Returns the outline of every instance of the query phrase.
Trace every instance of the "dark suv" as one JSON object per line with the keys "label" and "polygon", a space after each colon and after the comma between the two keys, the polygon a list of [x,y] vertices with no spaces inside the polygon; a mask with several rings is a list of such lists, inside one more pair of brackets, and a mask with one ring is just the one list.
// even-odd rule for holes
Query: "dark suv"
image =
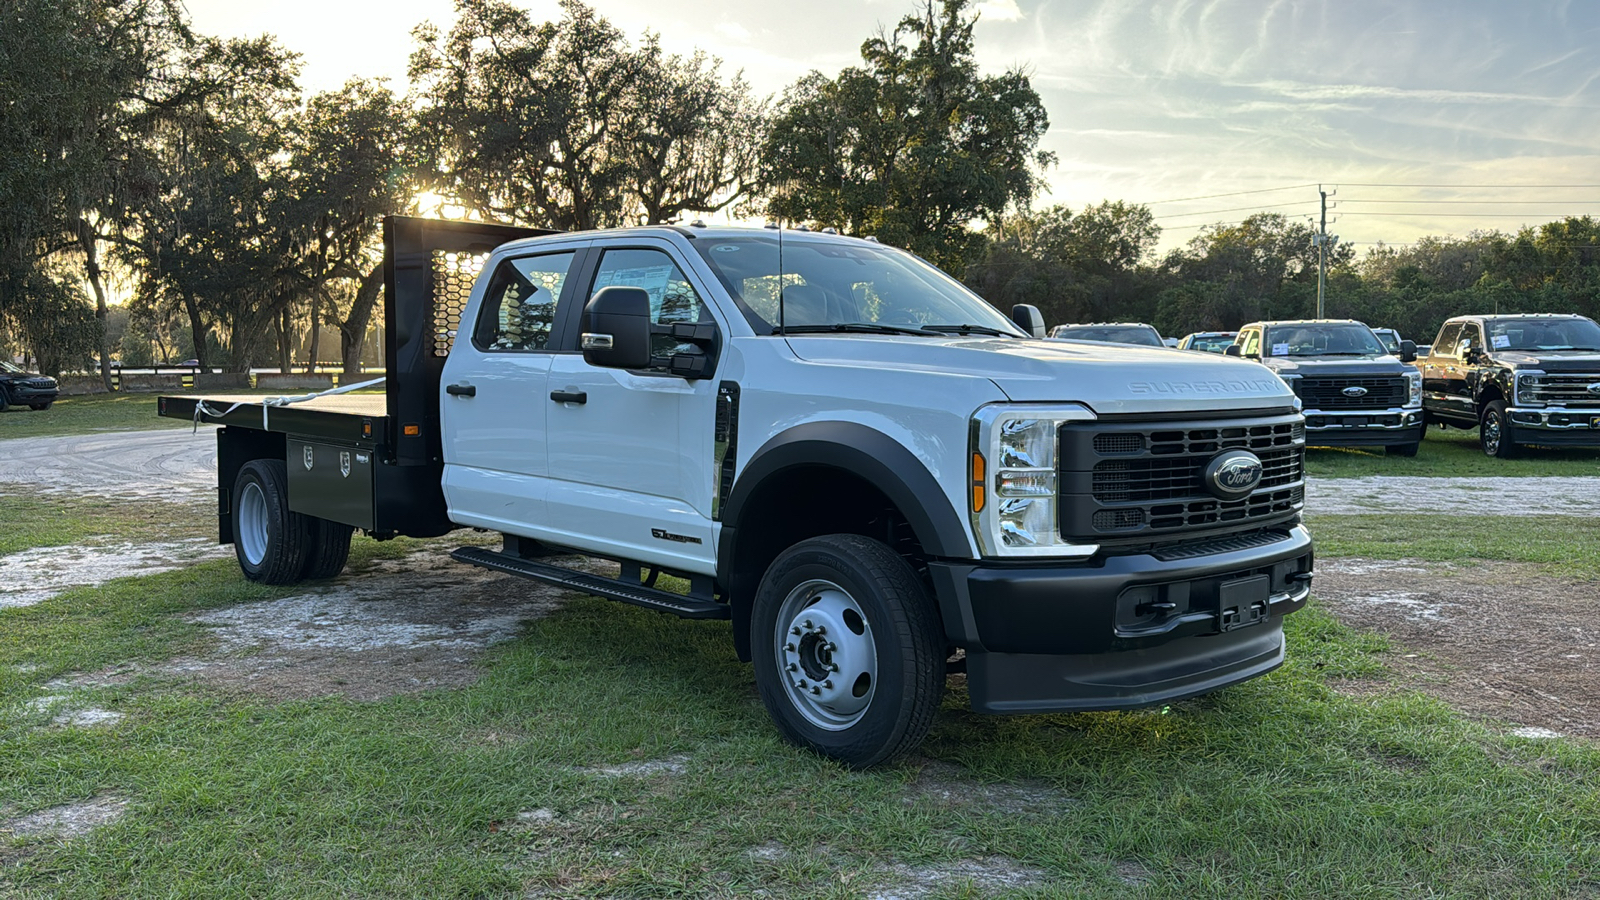
{"label": "dark suv", "polygon": [[1308,446],[1383,446],[1387,455],[1415,456],[1424,433],[1421,373],[1406,363],[1416,359],[1413,342],[1402,341],[1398,358],[1390,353],[1367,325],[1351,320],[1295,320],[1252,323],[1243,327],[1227,354],[1259,360],[1270,368],[1292,388],[1303,402]]}
{"label": "dark suv", "polygon": [[26,405],[35,410],[47,409],[57,397],[59,390],[56,380],[47,376],[29,373],[8,361],[0,359],[0,411],[4,411],[11,405]]}
{"label": "dark suv", "polygon": [[1600,324],[1578,315],[1523,315],[1458,316],[1445,322],[1428,355],[1417,362],[1424,378],[1424,404],[1428,420],[1443,426],[1480,429],[1480,444],[1487,455],[1500,458],[1512,457],[1522,445],[1600,447]]}
{"label": "dark suv", "polygon": [[1153,326],[1142,323],[1093,323],[1093,324],[1056,325],[1049,333],[1050,338],[1071,340],[1129,344],[1158,347],[1165,346],[1161,335]]}

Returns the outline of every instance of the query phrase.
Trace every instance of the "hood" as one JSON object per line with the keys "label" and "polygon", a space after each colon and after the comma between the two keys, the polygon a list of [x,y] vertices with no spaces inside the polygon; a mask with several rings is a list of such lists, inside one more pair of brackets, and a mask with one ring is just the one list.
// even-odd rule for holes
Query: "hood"
{"label": "hood", "polygon": [[1262,363],[1280,375],[1321,376],[1334,376],[1397,375],[1416,370],[1392,355],[1369,357],[1339,357],[1333,358],[1311,357],[1264,357]]}
{"label": "hood", "polygon": [[1492,361],[1513,368],[1539,369],[1548,372],[1600,372],[1600,354],[1592,351],[1545,351],[1541,352],[1504,350],[1495,352],[1491,356]]}
{"label": "hood", "polygon": [[1296,396],[1266,368],[1254,362],[1212,354],[1150,347],[1029,339],[978,337],[925,338],[862,334],[845,336],[823,335],[792,336],[787,341],[797,356],[810,362],[845,367],[963,374],[989,379],[1013,402],[1080,402],[1102,415],[1152,413],[1195,409],[1240,410],[1294,406]]}

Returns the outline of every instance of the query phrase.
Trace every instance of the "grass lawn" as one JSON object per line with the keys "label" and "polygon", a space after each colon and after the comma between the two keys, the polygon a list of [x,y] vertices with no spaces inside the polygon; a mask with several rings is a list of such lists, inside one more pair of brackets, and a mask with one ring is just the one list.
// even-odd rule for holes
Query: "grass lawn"
{"label": "grass lawn", "polygon": [[1306,472],[1317,479],[1376,475],[1477,477],[1486,476],[1555,476],[1600,475],[1600,449],[1574,448],[1550,449],[1542,448],[1524,449],[1522,459],[1496,460],[1485,456],[1479,447],[1477,431],[1429,427],[1416,458],[1386,457],[1381,448],[1312,448],[1307,452]]}
{"label": "grass lawn", "polygon": [[[1347,697],[1330,686],[1336,678],[1384,678],[1385,642],[1341,626],[1315,604],[1289,619],[1290,663],[1272,675],[1199,699],[1141,712],[999,718],[968,713],[959,678],[919,758],[869,772],[852,772],[781,743],[756,697],[750,667],[734,660],[726,622],[692,622],[579,596],[488,654],[479,683],[365,703],[335,698],[282,702],[153,673],[74,694],[126,717],[110,727],[57,726],[28,702],[53,691],[52,678],[215,652],[210,635],[187,615],[290,594],[244,582],[228,560],[76,591],[34,607],[0,611],[0,820],[95,796],[128,804],[121,820],[71,841],[0,837],[0,896],[390,897],[617,896],[867,897],[924,869],[952,872],[928,896],[1253,898],[1584,897],[1600,892],[1600,748],[1578,741],[1505,737],[1416,694]],[[1482,544],[1449,544],[1434,520],[1315,520],[1323,555],[1462,555],[1501,545],[1514,558],[1548,562],[1580,545],[1579,565],[1597,564],[1593,527],[1574,539],[1571,520],[1531,529],[1525,520],[1476,523]],[[1032,874],[1025,888],[963,880],[960,863],[1001,859]],[[401,555],[415,543],[359,541],[354,566]],[[596,767],[655,761],[667,768],[609,778]]]}

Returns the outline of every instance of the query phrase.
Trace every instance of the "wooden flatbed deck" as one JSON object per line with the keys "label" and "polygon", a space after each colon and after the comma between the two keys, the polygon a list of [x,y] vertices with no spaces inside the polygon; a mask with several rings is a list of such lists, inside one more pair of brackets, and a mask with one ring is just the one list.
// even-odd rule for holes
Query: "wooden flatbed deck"
{"label": "wooden flatbed deck", "polygon": [[371,447],[386,436],[387,398],[383,392],[332,395],[281,405],[268,404],[277,396],[256,394],[223,394],[208,396],[163,396],[158,399],[159,416],[189,421],[196,420],[196,407],[204,403],[198,422],[282,433],[303,437],[343,442]]}

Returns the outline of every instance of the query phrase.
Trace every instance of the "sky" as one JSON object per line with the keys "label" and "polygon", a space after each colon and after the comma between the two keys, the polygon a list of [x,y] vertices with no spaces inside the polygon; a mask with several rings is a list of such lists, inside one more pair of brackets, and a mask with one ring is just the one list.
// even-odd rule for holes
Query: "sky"
{"label": "sky", "polygon": [[[1511,231],[1570,215],[1600,215],[1600,2],[1590,0],[977,0],[976,56],[985,72],[1027,71],[1051,118],[1042,146],[1059,157],[1035,206],[1062,204],[1075,211],[1107,199],[1149,204],[1163,230],[1161,250],[1183,245],[1205,225],[1232,223],[1261,210],[1313,221],[1320,213],[1320,191],[1327,191],[1329,231],[1358,249],[1491,229]],[[859,62],[860,43],[915,9],[913,0],[811,0],[805,4],[717,0],[589,0],[590,5],[634,39],[653,31],[670,52],[708,51],[762,94],[776,94],[811,70],[830,75]],[[403,91],[412,28],[425,20],[446,28],[454,18],[451,0],[292,0],[186,0],[195,30],[220,37],[272,34],[303,57],[302,86],[309,91],[335,89],[351,76],[384,77]],[[544,19],[560,17],[555,0],[514,0]]]}

